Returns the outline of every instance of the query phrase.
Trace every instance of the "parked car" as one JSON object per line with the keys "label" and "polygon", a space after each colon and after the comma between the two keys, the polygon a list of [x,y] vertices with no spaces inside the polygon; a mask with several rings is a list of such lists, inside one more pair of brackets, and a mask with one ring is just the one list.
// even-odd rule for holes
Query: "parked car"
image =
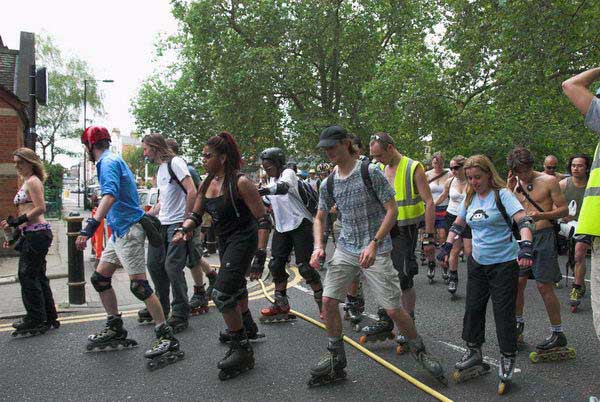
{"label": "parked car", "polygon": [[158,188],[152,188],[150,189],[138,189],[140,205],[144,210],[146,213],[157,203],[158,199]]}

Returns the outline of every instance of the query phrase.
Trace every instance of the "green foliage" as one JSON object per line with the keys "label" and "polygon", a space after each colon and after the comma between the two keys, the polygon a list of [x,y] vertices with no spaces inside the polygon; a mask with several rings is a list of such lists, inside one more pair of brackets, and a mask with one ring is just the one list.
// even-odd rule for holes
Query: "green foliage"
{"label": "green foliage", "polygon": [[45,189],[58,189],[62,190],[63,186],[63,176],[66,170],[62,165],[58,164],[51,164],[45,161],[44,164],[44,168],[47,176],[44,185]]}
{"label": "green foliage", "polygon": [[44,160],[44,168],[47,176],[44,185],[44,196],[46,203],[46,211],[45,216],[48,218],[60,218],[61,214],[62,206],[63,176],[66,170],[59,164],[51,164]]}
{"label": "green foliage", "polygon": [[36,63],[38,67],[45,66],[48,71],[48,105],[38,107],[37,124],[38,143],[42,151],[42,160],[53,163],[56,155],[61,154],[72,156],[77,156],[78,154],[61,147],[58,143],[62,138],[77,138],[81,135],[82,123],[80,118],[82,114],[84,93],[84,79],[88,80],[87,87],[87,104],[88,112],[103,113],[102,100],[92,76],[90,69],[86,62],[75,57],[64,57],[61,51],[54,43],[50,36],[37,36]]}
{"label": "green foliage", "polygon": [[147,79],[131,106],[139,127],[177,138],[190,161],[196,162],[206,139],[222,130],[233,132],[250,164],[256,162],[256,154],[267,146],[285,147],[289,159],[313,162],[323,157],[313,150],[322,127],[340,123],[367,143],[371,132],[388,131],[395,137],[401,151],[412,157],[423,158],[426,144],[451,156],[481,153],[489,155],[501,172],[505,170],[505,155],[516,145],[528,146],[541,164],[544,155],[554,153],[563,162],[574,152],[592,153],[597,139],[583,127],[581,116],[562,93],[560,82],[599,63],[600,2],[553,0],[533,4],[527,0],[347,1],[220,0],[186,1],[172,0],[173,14],[180,22],[179,34],[162,40],[157,46],[157,58],[172,51],[178,61]]}

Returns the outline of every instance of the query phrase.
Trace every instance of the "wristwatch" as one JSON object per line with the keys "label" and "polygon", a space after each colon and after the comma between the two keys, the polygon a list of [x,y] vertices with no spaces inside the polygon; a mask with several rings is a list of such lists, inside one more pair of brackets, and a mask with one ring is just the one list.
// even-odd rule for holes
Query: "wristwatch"
{"label": "wristwatch", "polygon": [[377,239],[376,237],[372,239],[372,243],[373,241],[376,245],[380,240],[381,239]]}

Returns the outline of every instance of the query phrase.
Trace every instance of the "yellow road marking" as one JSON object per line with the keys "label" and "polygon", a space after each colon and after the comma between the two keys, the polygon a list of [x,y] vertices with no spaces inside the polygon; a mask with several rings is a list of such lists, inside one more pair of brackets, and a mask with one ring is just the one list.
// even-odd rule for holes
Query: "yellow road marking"
{"label": "yellow road marking", "polygon": [[[74,315],[59,318],[61,325],[106,320],[106,313],[94,313],[96,314]],[[296,267],[291,267],[290,269],[294,274],[292,281],[288,283],[288,288],[290,288],[297,285],[302,279],[297,270]],[[265,298],[264,294],[261,288],[248,294],[249,300],[256,300]],[[133,310],[128,310],[122,311],[122,318],[137,316],[138,309]],[[4,332],[15,331],[11,323],[0,325],[0,332]],[[269,292],[274,289],[274,284],[270,284],[267,288]],[[214,303],[212,301],[208,303],[210,307],[215,307]]]}

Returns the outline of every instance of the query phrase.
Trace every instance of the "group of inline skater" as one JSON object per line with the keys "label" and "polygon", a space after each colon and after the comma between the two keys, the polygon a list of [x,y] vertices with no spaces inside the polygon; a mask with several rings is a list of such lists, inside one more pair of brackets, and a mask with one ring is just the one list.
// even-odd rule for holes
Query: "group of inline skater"
{"label": "group of inline skater", "polygon": [[[251,341],[262,337],[248,305],[247,279],[261,279],[267,256],[267,242],[273,230],[269,268],[276,291],[272,305],[261,310],[261,323],[294,320],[287,295],[287,264],[293,251],[298,271],[312,290],[319,314],[327,328],[327,351],[311,370],[310,387],[345,379],[346,362],[339,305],[344,302],[348,317],[357,325],[365,308],[361,282],[364,278],[379,309],[377,322],[362,329],[361,343],[397,338],[399,352],[408,352],[436,379],[446,384],[443,364],[427,350],[415,324],[416,295],[413,277],[419,272],[416,251],[419,238],[431,281],[439,265],[451,293],[457,292],[459,254],[467,260],[465,310],[462,335],[468,350],[455,366],[454,381],[462,382],[490,371],[482,357],[487,303],[491,296],[500,351],[499,393],[503,393],[513,374],[519,337],[524,334],[524,290],[530,278],[535,280],[549,317],[551,333],[530,356],[532,362],[572,358],[576,352],[567,346],[554,287],[561,277],[557,259],[556,238],[558,230],[575,242],[575,277],[570,301],[577,306],[585,290],[585,254],[599,233],[597,220],[600,210],[600,178],[596,178],[599,156],[574,155],[568,162],[569,176],[559,181],[556,175],[557,158],[546,158],[544,172],[534,171],[535,160],[526,148],[517,147],[507,155],[508,179],[503,181],[488,156],[453,156],[446,171],[441,153],[433,156],[433,169],[426,171],[421,163],[402,154],[392,135],[380,131],[369,138],[369,158],[363,154],[361,141],[336,124],[322,130],[317,147],[323,150],[333,169],[319,183],[313,175],[306,182],[318,196],[318,205],[307,204],[307,191],[279,148],[267,148],[259,156],[268,180],[259,187],[241,171],[242,159],[240,150],[232,135],[224,131],[208,140],[201,153],[206,179],[195,181],[186,161],[176,155],[176,146],[157,133],[143,137],[144,157],[159,166],[156,178],[160,202],[147,214],[140,208],[134,175],[120,156],[110,151],[110,136],[105,127],[87,127],[81,138],[91,161],[95,162],[102,196],[94,217],[88,219],[75,244],[83,250],[104,217],[114,231],[90,280],[108,313],[104,330],[89,337],[87,350],[136,346],[137,342],[127,337],[111,281],[118,264],[129,273],[131,292],[147,306],[139,312],[140,321],[154,321],[156,339],[145,353],[151,370],[180,360],[184,355],[174,334],[187,328],[191,311],[205,312],[211,297],[227,326],[218,339],[230,348],[218,365],[220,380],[230,379],[254,367],[255,362]],[[27,316],[15,326],[17,334],[37,334],[59,325],[45,269],[45,257],[53,236],[43,216],[43,166],[34,152],[21,148],[14,153],[14,162],[24,184],[14,198],[20,215],[0,223],[5,232],[17,235],[20,254],[19,274]],[[564,92],[586,116],[586,126],[600,133],[600,101],[587,89],[600,75],[600,69],[593,69],[563,83]],[[203,259],[199,233],[209,214],[218,240],[220,267],[216,273]],[[598,332],[597,287],[596,256],[592,256],[592,301],[595,325]],[[191,308],[184,270],[190,267],[195,285]],[[332,256],[324,253],[330,232],[336,245]],[[204,291],[204,273],[209,279],[210,292]],[[319,275],[323,266],[327,266],[325,281]],[[145,257],[145,239],[149,242],[147,261]],[[147,268],[154,286],[147,280]]]}

